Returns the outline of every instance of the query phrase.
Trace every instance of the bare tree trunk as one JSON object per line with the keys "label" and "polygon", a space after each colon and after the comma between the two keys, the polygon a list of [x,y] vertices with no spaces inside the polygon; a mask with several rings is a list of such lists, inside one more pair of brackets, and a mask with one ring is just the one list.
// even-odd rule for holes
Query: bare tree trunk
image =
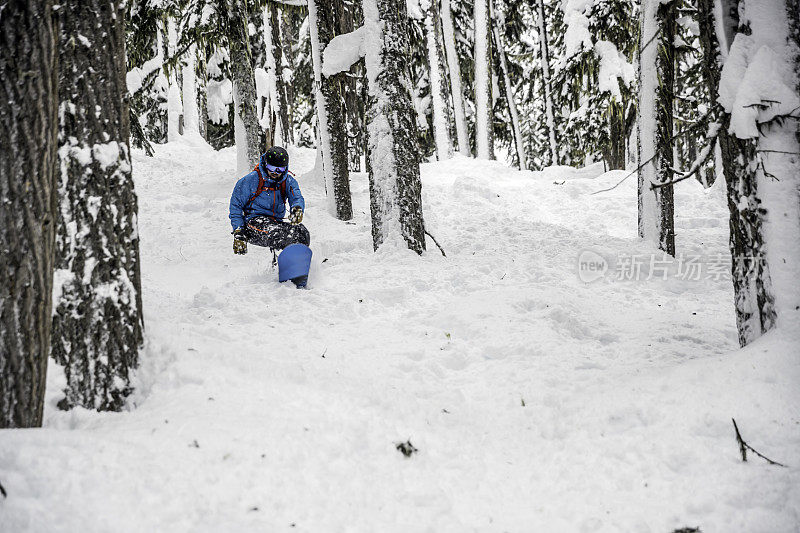
{"label": "bare tree trunk", "polygon": [[640,82],[639,86],[638,145],[640,166],[638,173],[638,224],[640,237],[652,241],[661,250],[674,257],[675,251],[673,210],[673,186],[669,185],[653,189],[653,185],[668,183],[673,180],[673,151],[672,147],[674,84],[674,39],[676,27],[676,8],[674,0],[662,3],[657,0],[644,0],[641,10],[639,61]]}
{"label": "bare tree trunk", "polygon": [[409,34],[407,8],[404,0],[364,0],[364,23],[371,29],[365,42],[366,62],[370,84],[370,108],[368,114],[370,173],[370,191],[373,243],[375,250],[388,240],[403,239],[408,248],[420,254],[425,250],[424,223],[422,209],[417,132],[411,95],[408,66],[409,48]]}
{"label": "bare tree trunk", "polygon": [[712,101],[712,118],[720,125],[718,139],[726,183],[729,212],[730,246],[732,261],[732,276],[737,327],[741,346],[748,344],[773,327],[775,321],[774,298],[772,292],[769,268],[763,256],[763,215],[758,195],[755,171],[756,141],[751,139],[739,139],[729,133],[730,115],[725,112],[718,100],[719,95],[721,43],[731,43],[734,35],[720,36],[717,32],[714,17],[714,0],[698,0],[698,18],[701,44],[703,48],[703,71]]}
{"label": "bare tree trunk", "polygon": [[490,0],[475,0],[474,7],[475,40],[474,47],[474,64],[476,123],[475,129],[476,135],[476,153],[478,158],[485,159],[494,159],[494,143],[492,97],[492,59],[491,34]]}
{"label": "bare tree trunk", "polygon": [[[359,61],[352,66],[349,71],[340,73],[336,77],[339,83],[339,90],[342,100],[342,106],[347,128],[349,171],[360,172],[360,160],[363,153],[364,139],[363,116],[365,112],[358,83],[365,83],[363,73],[364,68],[363,62]],[[360,2],[352,1],[334,2],[336,11],[337,27],[337,35],[345,34],[354,31],[363,22],[363,15]]]}
{"label": "bare tree trunk", "polygon": [[[290,12],[282,8],[280,20],[280,31],[281,39],[279,43],[283,50],[282,55],[285,64],[279,65],[284,83],[285,93],[287,105],[286,110],[289,129],[287,131],[287,138],[290,143],[294,143],[294,89],[290,73],[295,71],[295,60],[293,47],[298,40],[298,36],[295,35],[291,24]],[[284,66],[288,64],[288,69]]]}
{"label": "bare tree trunk", "polygon": [[454,117],[459,152],[463,155],[470,156],[471,152],[469,135],[463,99],[463,92],[461,82],[461,74],[458,56],[455,45],[455,32],[452,17],[450,0],[441,0],[440,10],[443,32],[443,41],[445,49],[451,90],[449,92],[452,98]]}
{"label": "bare tree trunk", "polygon": [[552,96],[552,92],[551,77],[549,60],[548,38],[544,7],[544,0],[537,0],[537,12],[538,10],[537,22],[540,46],[540,60],[542,72],[542,83],[544,98],[547,132],[550,158],[549,165],[555,165],[559,164],[558,149],[556,138],[554,106]]}
{"label": "bare tree trunk", "polygon": [[309,0],[309,18],[315,76],[317,113],[319,125],[320,148],[322,152],[322,166],[325,179],[327,195],[332,203],[332,209],[339,220],[350,220],[352,216],[352,203],[350,190],[348,160],[348,141],[340,91],[340,85],[336,76],[326,77],[321,73],[321,59],[325,48],[334,36],[335,22],[335,10],[329,5],[324,5],[318,0]]}
{"label": "bare tree trunk", "polygon": [[53,296],[57,306],[53,315],[52,356],[65,370],[67,382],[62,408],[77,406],[101,410],[120,410],[131,390],[131,372],[138,364],[138,351],[142,342],[142,309],[136,196],[131,173],[127,92],[125,81],[124,12],[120,1],[94,0],[69,0],[61,4],[60,55],[60,117],[59,152],[61,165],[60,188],[60,214],[58,227],[56,284]]}
{"label": "bare tree trunk", "polygon": [[197,100],[199,119],[199,132],[203,139],[208,140],[208,115],[207,92],[207,85],[208,81],[207,66],[206,47],[204,43],[198,47],[197,88]]}
{"label": "bare tree trunk", "polygon": [[437,157],[440,161],[451,157],[452,149],[450,134],[449,116],[447,106],[447,86],[443,72],[445,60],[441,46],[441,31],[439,23],[439,10],[437,0],[427,0],[427,5],[423,4],[424,14],[424,24],[433,115],[433,130]]}
{"label": "bare tree trunk", "polygon": [[519,115],[514,96],[513,86],[509,75],[505,51],[503,45],[501,30],[505,25],[504,14],[498,10],[494,22],[494,30],[495,42],[498,52],[499,61],[502,72],[507,102],[512,123],[512,130],[515,141],[518,167],[522,170],[527,169],[527,160]]}
{"label": "bare tree trunk", "polygon": [[0,86],[4,94],[0,100],[0,229],[0,376],[0,428],[41,427],[48,353],[50,348],[54,244],[57,207],[56,196],[57,158],[56,148],[57,124],[57,72],[56,31],[51,0],[35,2],[12,0],[3,4],[0,14]]}
{"label": "bare tree trunk", "polygon": [[275,92],[273,106],[276,116],[275,118],[280,127],[281,136],[275,140],[282,145],[288,144],[290,137],[291,125],[289,121],[288,102],[286,90],[286,84],[283,74],[283,56],[281,44],[280,27],[280,16],[277,2],[271,1],[268,5],[270,24],[271,37],[270,42],[272,50],[266,50],[266,53],[271,55],[272,59],[270,66],[274,68],[273,74],[275,86],[274,88]]}
{"label": "bare tree trunk", "polygon": [[251,52],[250,52],[247,9],[244,0],[220,0],[220,7],[225,18],[227,35],[230,45],[230,57],[233,86],[234,112],[234,124],[237,149],[237,174],[243,174],[253,169],[259,160],[261,152],[261,131],[256,110],[256,101],[257,97]]}
{"label": "bare tree trunk", "polygon": [[615,100],[612,100],[608,110],[609,120],[609,135],[610,143],[608,161],[609,170],[625,169],[625,146],[626,138],[624,112],[624,106]]}

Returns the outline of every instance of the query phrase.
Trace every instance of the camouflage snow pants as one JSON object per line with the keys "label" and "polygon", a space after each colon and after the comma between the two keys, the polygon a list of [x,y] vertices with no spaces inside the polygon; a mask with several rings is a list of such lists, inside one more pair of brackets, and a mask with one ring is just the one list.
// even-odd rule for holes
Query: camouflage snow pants
{"label": "camouflage snow pants", "polygon": [[292,225],[287,222],[276,220],[266,216],[256,216],[245,223],[244,234],[248,243],[269,248],[275,250],[281,250],[291,244],[299,243],[308,246],[310,245],[310,234],[306,227],[302,224]]}

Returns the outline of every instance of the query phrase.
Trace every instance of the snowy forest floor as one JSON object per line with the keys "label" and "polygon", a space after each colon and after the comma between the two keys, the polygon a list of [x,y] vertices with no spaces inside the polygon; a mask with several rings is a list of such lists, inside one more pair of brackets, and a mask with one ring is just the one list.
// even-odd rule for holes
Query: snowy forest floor
{"label": "snowy forest floor", "polygon": [[[648,281],[652,248],[636,238],[635,176],[608,193],[589,195],[618,181],[625,172],[602,172],[602,166],[518,172],[501,163],[461,158],[422,165],[425,224],[448,253],[445,259],[431,242],[422,258],[397,246],[371,251],[367,175],[352,176],[355,219],[347,224],[328,214],[322,183],[310,174],[315,152],[299,148],[289,151],[308,205],[305,218],[315,251],[308,291],[278,283],[269,251],[251,246],[248,256],[233,256],[226,208],[236,177],[234,150],[215,152],[201,143],[184,140],[157,148],[156,158],[134,153],[134,172],[139,200],[147,347],[142,355],[133,410],[120,414],[56,410],[63,375],[50,365],[45,429],[0,432],[0,479],[9,496],[0,502],[0,531],[173,531],[610,531],[663,532],[690,526],[709,532],[786,532],[800,529],[800,367],[796,339],[780,330],[738,351],[727,266],[714,263],[727,257],[727,215],[721,183],[706,191],[692,181],[676,188],[677,248],[687,256],[700,255],[701,280],[685,279],[674,264]],[[587,284],[578,277],[578,256],[589,249],[608,261],[606,276]],[[789,468],[773,467],[757,457],[741,462],[731,422],[733,416],[750,445]],[[617,280],[632,256],[643,263],[639,280]],[[408,440],[420,451],[406,459],[394,446]]]}

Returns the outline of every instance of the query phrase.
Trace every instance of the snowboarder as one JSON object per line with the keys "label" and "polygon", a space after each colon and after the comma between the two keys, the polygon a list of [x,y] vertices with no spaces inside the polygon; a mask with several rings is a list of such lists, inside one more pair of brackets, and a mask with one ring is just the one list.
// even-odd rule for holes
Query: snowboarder
{"label": "snowboarder", "polygon": [[[238,180],[230,199],[229,216],[233,230],[233,250],[235,254],[247,254],[247,243],[282,251],[278,258],[279,281],[291,280],[299,287],[305,287],[311,256],[309,231],[302,223],[305,203],[297,182],[288,170],[290,156],[284,148],[275,146],[266,151],[253,171]],[[283,221],[287,200],[290,207],[288,222]]]}

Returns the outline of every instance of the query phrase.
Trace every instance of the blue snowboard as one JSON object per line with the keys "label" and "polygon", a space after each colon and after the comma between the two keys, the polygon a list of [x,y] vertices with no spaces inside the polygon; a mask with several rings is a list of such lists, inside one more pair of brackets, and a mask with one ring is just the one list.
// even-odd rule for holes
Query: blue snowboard
{"label": "blue snowboard", "polygon": [[311,263],[312,253],[311,249],[306,245],[297,243],[289,245],[278,255],[279,282],[290,280],[299,288],[306,286]]}

